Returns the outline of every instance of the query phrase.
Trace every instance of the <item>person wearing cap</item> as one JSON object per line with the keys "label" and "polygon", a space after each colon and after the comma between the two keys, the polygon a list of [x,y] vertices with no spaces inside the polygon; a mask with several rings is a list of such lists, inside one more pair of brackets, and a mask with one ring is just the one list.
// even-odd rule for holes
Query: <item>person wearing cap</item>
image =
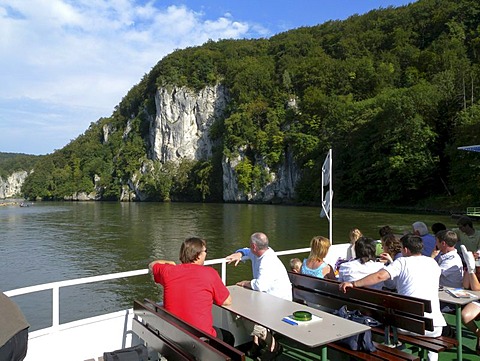
{"label": "person wearing cap", "polygon": [[0,292],[0,360],[19,361],[23,360],[26,357],[28,345],[28,331],[29,325],[19,307],[7,296],[4,293]]}
{"label": "person wearing cap", "polygon": [[149,269],[155,282],[161,284],[164,288],[164,307],[168,311],[196,327],[223,340],[233,346],[234,342],[234,337],[229,331],[213,326],[212,305],[231,305],[232,299],[229,291],[223,283],[217,271],[211,267],[203,266],[207,253],[206,241],[197,237],[192,237],[187,239],[182,243],[179,256],[181,263],[177,265],[174,261],[158,260],[149,263]]}

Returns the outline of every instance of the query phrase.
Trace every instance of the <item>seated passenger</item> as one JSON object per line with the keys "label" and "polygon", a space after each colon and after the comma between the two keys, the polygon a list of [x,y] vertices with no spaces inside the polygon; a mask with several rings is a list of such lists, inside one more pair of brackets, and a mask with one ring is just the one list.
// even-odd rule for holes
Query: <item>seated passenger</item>
{"label": "seated passenger", "polygon": [[418,236],[422,239],[423,245],[422,255],[429,257],[431,257],[433,251],[434,251],[436,244],[436,240],[434,236],[428,233],[428,228],[424,222],[416,222],[412,224],[413,234],[417,235]]}
{"label": "seated passenger", "polygon": [[455,232],[447,230],[443,230],[436,233],[436,246],[440,253],[437,261],[441,269],[440,282],[440,286],[458,288],[462,288],[463,272],[463,266],[462,261],[455,247],[458,239]]}
{"label": "seated passenger", "polygon": [[[383,263],[379,262],[375,262],[375,257],[376,245],[374,240],[364,237],[360,237],[355,244],[355,253],[357,258],[348,262],[340,264],[339,273],[339,281],[344,282],[350,282],[358,280],[383,268]],[[383,281],[371,287],[378,289],[382,289],[383,285]]]}
{"label": "seated passenger", "polygon": [[311,249],[310,254],[308,258],[303,260],[301,271],[302,274],[313,276],[320,278],[336,279],[332,267],[323,260],[327,254],[330,246],[330,242],[327,238],[320,236],[316,236],[311,240],[310,245]]}
{"label": "seated passenger", "polygon": [[382,244],[384,252],[380,254],[380,259],[387,265],[391,263],[398,258],[403,256],[402,253],[402,245],[399,239],[392,233],[385,235],[382,239]]}
{"label": "seated passenger", "polygon": [[[473,301],[466,305],[462,310],[462,322],[470,331],[474,333],[477,338],[476,347],[476,351],[480,356],[480,330],[476,325],[475,321],[480,315],[480,301]],[[463,255],[463,257],[466,263],[468,272],[464,273],[463,286],[466,289],[470,289],[474,291],[480,291],[480,283],[478,278],[475,272],[475,261],[474,257],[472,253],[466,249],[465,245],[460,245]]]}
{"label": "seated passenger", "polygon": [[292,258],[290,261],[290,267],[292,272],[296,273],[300,273],[301,268],[302,264],[302,261],[298,258]]}
{"label": "seated passenger", "polygon": [[363,236],[362,232],[357,228],[352,228],[354,229],[351,229],[349,234],[350,244],[349,248],[347,250],[347,255],[346,259],[349,260],[357,258],[355,252],[355,244],[358,239]]}

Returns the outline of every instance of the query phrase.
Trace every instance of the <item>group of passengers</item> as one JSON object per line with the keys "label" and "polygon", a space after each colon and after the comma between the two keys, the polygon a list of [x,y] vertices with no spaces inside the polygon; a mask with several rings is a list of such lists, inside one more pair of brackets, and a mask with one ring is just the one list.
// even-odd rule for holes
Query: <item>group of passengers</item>
{"label": "group of passengers", "polygon": [[[350,236],[351,243],[347,253],[347,259],[340,261],[333,267],[325,261],[331,243],[326,237],[316,236],[310,241],[310,255],[302,261],[296,257],[290,261],[291,271],[321,278],[339,279],[339,288],[344,292],[353,287],[369,287],[394,290],[400,294],[430,300],[433,311],[424,315],[433,319],[434,331],[426,331],[425,336],[436,337],[446,333],[447,325],[441,311],[438,293],[440,287],[463,287],[480,291],[480,281],[476,274],[475,259],[479,258],[480,242],[480,232],[475,230],[469,217],[461,217],[458,221],[459,231],[448,230],[442,223],[434,223],[431,235],[423,222],[413,222],[411,233],[398,237],[388,225],[379,230],[380,240],[376,241],[363,235],[359,229],[352,229]],[[211,311],[212,304],[229,305],[232,301],[229,291],[213,268],[203,266],[207,252],[206,241],[199,238],[189,238],[183,242],[180,252],[181,264],[160,260],[150,263],[149,268],[155,281],[164,287],[164,307],[179,317],[214,336],[218,337],[233,345],[234,337],[229,331],[214,327]],[[269,244],[267,236],[263,233],[258,232],[251,235],[249,247],[239,249],[226,257],[227,262],[237,266],[240,261],[251,260],[253,279],[240,281],[237,285],[273,295],[288,300],[292,299],[291,285],[286,269]],[[252,333],[254,337],[252,347],[246,355],[259,360],[273,360],[282,352],[282,348],[269,330],[256,324]],[[477,335],[477,352],[480,352],[480,332],[474,321],[480,314],[480,302],[472,302],[463,308],[462,317],[465,326]],[[429,351],[428,360],[438,360],[438,354]]]}

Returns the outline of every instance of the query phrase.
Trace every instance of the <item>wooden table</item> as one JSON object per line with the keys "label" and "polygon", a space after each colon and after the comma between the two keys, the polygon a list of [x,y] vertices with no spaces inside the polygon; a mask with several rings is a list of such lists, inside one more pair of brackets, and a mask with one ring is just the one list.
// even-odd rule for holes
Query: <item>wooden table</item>
{"label": "wooden table", "polygon": [[455,306],[456,324],[456,328],[458,344],[457,351],[457,357],[458,361],[463,361],[463,348],[462,329],[462,325],[461,310],[463,306],[469,303],[480,299],[480,291],[465,290],[469,293],[474,297],[468,298],[456,298],[446,291],[450,288],[445,288],[439,292],[439,300],[442,302],[453,305]]}
{"label": "wooden table", "polygon": [[[226,310],[294,340],[310,348],[321,347],[321,354],[322,360],[327,360],[327,344],[351,336],[367,331],[370,327],[362,324],[356,323],[322,311],[290,301],[285,300],[265,293],[252,290],[237,286],[229,286],[228,288],[232,297],[232,304],[229,306],[221,306]],[[292,315],[294,311],[307,311],[322,319],[303,323],[299,322],[299,325],[292,325],[281,320]]]}

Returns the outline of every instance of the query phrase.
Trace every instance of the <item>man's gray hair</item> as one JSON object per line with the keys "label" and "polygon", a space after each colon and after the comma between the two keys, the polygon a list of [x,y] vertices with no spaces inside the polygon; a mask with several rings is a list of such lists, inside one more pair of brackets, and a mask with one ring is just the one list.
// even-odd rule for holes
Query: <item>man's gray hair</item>
{"label": "man's gray hair", "polygon": [[416,222],[412,224],[412,225],[414,232],[417,231],[418,231],[420,236],[424,236],[424,235],[428,234],[428,229],[425,223],[423,222]]}
{"label": "man's gray hair", "polygon": [[255,244],[259,250],[268,249],[269,245],[269,241],[267,236],[264,233],[258,232],[251,235],[251,243]]}

